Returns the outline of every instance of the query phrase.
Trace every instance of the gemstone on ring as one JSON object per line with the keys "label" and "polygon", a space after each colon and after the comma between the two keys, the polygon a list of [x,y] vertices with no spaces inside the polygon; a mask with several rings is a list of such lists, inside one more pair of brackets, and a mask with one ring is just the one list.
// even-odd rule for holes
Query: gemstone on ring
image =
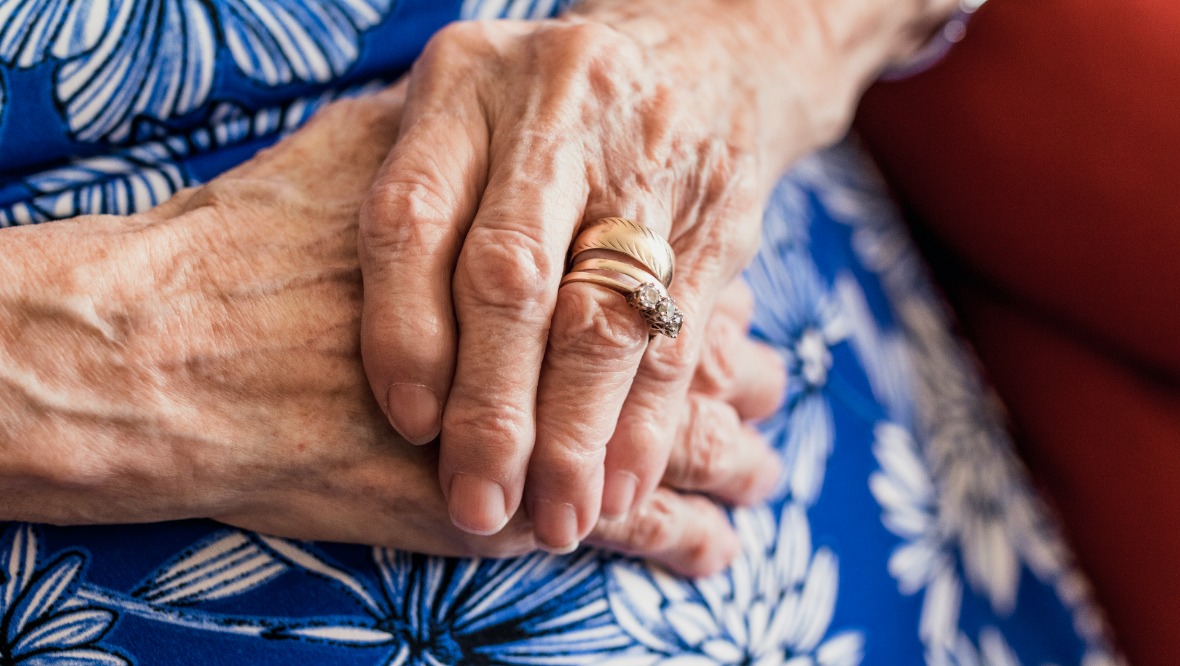
{"label": "gemstone on ring", "polygon": [[684,317],[672,299],[666,295],[663,289],[657,283],[645,283],[634,289],[628,297],[629,304],[640,312],[652,331],[660,333],[671,338],[676,338],[682,327]]}

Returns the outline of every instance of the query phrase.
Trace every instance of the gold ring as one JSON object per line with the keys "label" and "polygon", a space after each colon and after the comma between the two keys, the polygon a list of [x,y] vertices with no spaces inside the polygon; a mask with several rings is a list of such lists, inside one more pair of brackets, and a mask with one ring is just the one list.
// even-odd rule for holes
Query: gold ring
{"label": "gold ring", "polygon": [[584,282],[605,287],[625,296],[629,305],[640,312],[648,326],[651,335],[658,333],[675,339],[682,328],[684,317],[673,299],[669,296],[666,288],[656,278],[646,271],[629,263],[603,258],[591,258],[577,263],[561,282],[562,286],[576,282]]}
{"label": "gold ring", "polygon": [[578,255],[591,250],[607,250],[621,253],[640,263],[666,288],[671,286],[674,274],[675,256],[673,250],[667,241],[654,231],[629,219],[618,217],[607,217],[595,221],[582,230],[574,242],[570,252],[571,263],[576,262]]}

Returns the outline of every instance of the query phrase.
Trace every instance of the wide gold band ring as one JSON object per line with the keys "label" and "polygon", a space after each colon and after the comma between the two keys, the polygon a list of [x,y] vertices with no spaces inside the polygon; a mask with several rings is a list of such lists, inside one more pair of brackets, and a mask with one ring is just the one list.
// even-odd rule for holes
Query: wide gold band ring
{"label": "wide gold band ring", "polygon": [[629,257],[644,267],[666,288],[671,286],[674,274],[675,262],[674,251],[666,240],[649,228],[628,219],[619,217],[607,217],[595,221],[583,229],[574,242],[570,251],[571,263],[576,263],[580,254],[593,250],[604,250],[617,252]]}

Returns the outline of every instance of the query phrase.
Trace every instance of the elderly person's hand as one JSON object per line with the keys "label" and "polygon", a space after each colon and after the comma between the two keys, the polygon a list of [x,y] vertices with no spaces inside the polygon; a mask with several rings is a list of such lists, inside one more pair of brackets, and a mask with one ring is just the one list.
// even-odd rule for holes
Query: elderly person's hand
{"label": "elderly person's hand", "polygon": [[[437,451],[409,446],[396,437],[371,396],[359,356],[361,289],[356,243],[358,209],[396,133],[402,103],[400,90],[340,103],[321,112],[305,129],[245,165],[144,215],[86,218],[0,232],[0,490],[0,519],[70,524],[135,522],[207,517],[283,536],[366,543],[444,555],[513,555],[536,548],[532,527],[521,515],[496,537],[475,537],[451,526],[437,480]],[[692,400],[675,411],[680,430],[664,486],[625,519],[600,522],[589,540],[615,550],[651,557],[680,572],[697,576],[722,568],[737,551],[737,541],[720,508],[694,491],[737,503],[757,501],[769,492],[777,476],[776,457],[739,419],[764,413],[781,399],[783,376],[756,372],[770,352],[744,337],[751,301],[738,287],[707,326],[716,345],[699,366]]]}
{"label": "elderly person's hand", "polygon": [[[557,552],[572,547],[592,529],[599,515],[622,516],[656,489],[675,439],[677,423],[721,288],[743,268],[756,246],[762,199],[788,161],[841,135],[860,90],[878,68],[916,43],[920,10],[946,3],[675,1],[607,1],[581,3],[574,15],[544,22],[479,22],[451,25],[433,38],[412,71],[405,124],[362,212],[360,246],[365,285],[362,352],[373,391],[399,433],[418,445],[441,435],[440,480],[455,525],[476,534],[501,530],[523,501],[542,545]],[[686,317],[680,338],[648,338],[648,327],[622,296],[596,284],[574,283],[559,287],[573,240],[584,226],[606,216],[629,217],[670,240],[678,261],[671,293]]]}

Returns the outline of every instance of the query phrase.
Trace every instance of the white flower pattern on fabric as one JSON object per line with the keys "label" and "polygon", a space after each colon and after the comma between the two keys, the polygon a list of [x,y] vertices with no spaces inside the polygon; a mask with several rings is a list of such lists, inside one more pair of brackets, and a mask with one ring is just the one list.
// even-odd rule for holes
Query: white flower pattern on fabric
{"label": "white flower pattern on fabric", "polygon": [[938,490],[909,433],[895,424],[881,423],[875,429],[874,453],[882,469],[870,476],[870,486],[873,496],[883,508],[882,518],[886,528],[907,541],[894,550],[888,561],[888,571],[898,582],[901,593],[909,595],[926,589],[919,627],[920,637],[925,644],[946,647],[952,643],[957,632],[962,589],[956,572],[953,551],[953,526],[944,524],[945,518],[939,514]]}
{"label": "white flower pattern on fabric", "polygon": [[[391,653],[386,663],[392,666],[471,663],[547,665],[590,661],[577,655],[598,655],[626,646],[626,636],[611,622],[602,589],[602,572],[597,554],[585,551],[567,557],[540,553],[509,560],[462,560],[434,558],[376,547],[372,552],[381,582],[380,590],[371,590],[365,581],[328,563],[307,549],[283,540],[267,540],[291,565],[332,578],[359,601],[369,615],[368,621],[331,622],[319,621],[292,623],[271,628],[267,635],[355,647],[389,646]],[[547,642],[538,638],[541,633],[561,638]]]}
{"label": "white flower pattern on fabric", "polygon": [[531,19],[547,17],[555,13],[572,2],[572,0],[464,0],[460,12],[462,20],[521,19]]}
{"label": "white flower pattern on fabric", "polygon": [[[106,3],[68,0],[0,0],[0,64],[20,69],[33,67],[50,58],[63,59],[72,58],[94,47],[101,34],[101,22],[92,18],[94,12],[102,12]],[[0,122],[2,122],[6,95],[6,82],[0,69]]]}
{"label": "white flower pattern on fabric", "polygon": [[[587,549],[568,557],[539,553],[508,560],[447,559],[378,548],[370,550],[376,581],[356,570],[340,567],[311,544],[235,531],[217,532],[157,569],[130,597],[92,586],[79,594],[84,599],[153,621],[197,631],[267,640],[299,641],[346,649],[385,651],[379,662],[388,666],[433,666],[465,663],[548,666],[594,663],[604,655],[620,653],[634,643],[612,619],[606,598],[601,556]],[[284,576],[309,576],[327,583],[361,610],[361,615],[317,617],[233,617],[202,611],[200,605],[251,593]]]}
{"label": "white flower pattern on fabric", "polygon": [[360,34],[380,22],[392,7],[394,0],[103,0],[5,0],[0,3],[0,62],[25,69],[51,58],[62,61],[54,76],[54,94],[73,136],[81,141],[121,143],[166,135],[161,125],[199,109],[207,102],[215,80],[218,49],[224,44],[237,67],[250,79],[271,87],[291,83],[326,83],[343,74],[359,58]]}
{"label": "white flower pattern on fabric", "polygon": [[0,62],[22,69],[32,67],[47,59],[68,59],[92,49],[101,37],[110,0],[92,2],[73,0],[2,0],[0,4]]}
{"label": "white flower pattern on fabric", "polygon": [[742,541],[743,553],[727,572],[696,582],[675,578],[650,565],[620,560],[608,565],[608,592],[612,610],[620,626],[639,643],[635,649],[606,663],[614,665],[767,665],[771,664],[849,666],[861,663],[864,638],[860,633],[849,631],[828,635],[839,588],[837,558],[827,547],[812,551],[810,527],[803,507],[795,503],[786,503],[777,521],[768,507],[740,510],[733,514],[735,527]]}
{"label": "white flower pattern on fabric", "polygon": [[0,227],[37,223],[82,215],[105,214],[125,215],[147,210],[165,201],[178,191],[197,183],[182,163],[188,158],[220,148],[237,146],[250,141],[273,140],[299,127],[320,108],[335,99],[374,91],[384,84],[374,82],[343,91],[330,93],[248,113],[235,105],[223,103],[213,108],[209,125],[187,133],[129,147],[108,155],[78,159],[64,166],[48,170],[25,180],[23,185],[29,196],[16,203],[0,207]]}
{"label": "white flower pattern on fabric", "polygon": [[962,633],[957,636],[952,646],[947,649],[941,649],[927,655],[927,666],[1021,666],[1020,660],[999,631],[993,627],[986,627],[981,630],[978,644],[973,643],[967,635]]}
{"label": "white flower pattern on fabric", "polygon": [[0,663],[29,666],[64,664],[79,666],[126,666],[131,662],[121,655],[100,645],[101,640],[115,622],[115,613],[88,605],[75,595],[86,559],[77,552],[68,552],[43,565],[39,565],[40,546],[36,531],[29,525],[20,525],[8,529],[0,538],[0,626],[5,630],[0,636]]}
{"label": "white flower pattern on fabric", "polygon": [[788,373],[786,409],[779,411],[764,424],[763,431],[775,446],[782,449],[786,473],[781,493],[809,506],[820,496],[826,468],[835,437],[833,418],[826,389],[833,363],[832,348],[848,338],[847,322],[839,305],[809,256],[804,252],[788,247],[785,257],[778,255],[783,250],[768,238],[745,277],[754,293],[782,299],[783,307],[759,310],[755,315],[752,327],[757,335],[776,347],[783,356]]}
{"label": "white flower pattern on fabric", "polygon": [[[1034,494],[1004,429],[995,398],[982,382],[970,355],[951,331],[947,309],[933,286],[878,173],[851,142],[805,159],[792,173],[810,186],[832,219],[853,227],[853,248],[863,264],[877,272],[888,295],[904,339],[912,377],[912,408],[895,410],[902,416],[912,415],[912,423],[878,428],[875,451],[882,469],[871,481],[886,527],[907,541],[890,556],[889,567],[904,593],[927,588],[919,632],[931,654],[954,649],[963,591],[954,563],[961,567],[972,589],[987,599],[997,615],[1008,616],[1015,607],[1022,569],[1026,566],[1041,580],[1055,585],[1095,658],[1115,658],[1100,611],[1086,591],[1067,596],[1067,582],[1082,578],[1048,511]],[[859,336],[855,348],[862,357],[897,351],[878,346],[889,337],[871,334]],[[869,378],[874,387],[888,383],[889,378]],[[865,361],[865,370],[871,374],[881,365]]]}

